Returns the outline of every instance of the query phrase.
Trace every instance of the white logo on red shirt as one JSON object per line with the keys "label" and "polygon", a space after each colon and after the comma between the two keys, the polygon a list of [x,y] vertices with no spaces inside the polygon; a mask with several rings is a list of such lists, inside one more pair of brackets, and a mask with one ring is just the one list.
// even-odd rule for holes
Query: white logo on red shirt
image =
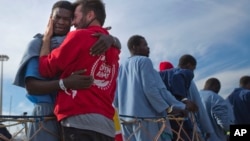
{"label": "white logo on red shirt", "polygon": [[101,55],[94,64],[91,70],[90,76],[91,74],[94,78],[94,85],[95,85],[99,88],[103,90],[104,90],[108,89],[111,84],[112,81],[114,77],[115,71],[115,65],[110,65],[106,64],[106,57],[103,55]]}

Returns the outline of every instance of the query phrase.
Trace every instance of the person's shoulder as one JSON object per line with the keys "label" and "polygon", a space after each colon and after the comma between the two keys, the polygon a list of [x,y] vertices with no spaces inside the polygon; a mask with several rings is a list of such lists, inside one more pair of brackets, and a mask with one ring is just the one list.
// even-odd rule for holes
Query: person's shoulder
{"label": "person's shoulder", "polygon": [[222,96],[214,92],[213,91],[214,96],[218,99],[224,102],[225,100]]}
{"label": "person's shoulder", "polygon": [[145,56],[135,55],[137,56],[130,57],[128,60],[128,62],[132,62],[131,61],[137,64],[142,65],[148,64],[152,64],[152,63],[151,59]]}
{"label": "person's shoulder", "polygon": [[250,96],[250,90],[247,90],[246,93],[247,96]]}
{"label": "person's shoulder", "polygon": [[83,30],[84,32],[84,29],[78,29],[74,30],[73,30],[69,32],[68,32],[67,36],[76,34],[80,34]]}
{"label": "person's shoulder", "polygon": [[170,69],[166,69],[158,72],[162,75],[172,75],[175,71],[176,68],[172,68]]}
{"label": "person's shoulder", "polygon": [[43,35],[39,33],[38,33],[34,35],[30,42],[35,42],[40,41],[38,42],[42,41]]}
{"label": "person's shoulder", "polygon": [[193,71],[188,69],[176,68],[177,69],[173,69],[175,77],[177,75],[181,75],[188,79],[188,80],[192,80],[194,76],[194,75]]}
{"label": "person's shoulder", "polygon": [[193,71],[189,69],[183,69],[180,68],[176,69],[176,72],[185,74],[190,75],[194,74],[193,73]]}
{"label": "person's shoulder", "polygon": [[199,91],[199,94],[200,96],[203,100],[207,98],[209,95],[208,91],[202,89],[202,90]]}
{"label": "person's shoulder", "polygon": [[32,37],[35,38],[41,38],[39,39],[43,38],[43,34],[39,33],[36,34]]}
{"label": "person's shoulder", "polygon": [[248,89],[242,89],[238,95],[240,96],[238,97],[244,98],[248,98],[249,100],[250,96],[250,90]]}
{"label": "person's shoulder", "polygon": [[151,62],[151,59],[145,56],[135,56],[136,59],[143,62]]}
{"label": "person's shoulder", "polygon": [[42,42],[42,34],[37,33],[39,34],[34,35],[30,41],[28,42],[26,50],[35,50],[39,47],[41,46]]}
{"label": "person's shoulder", "polygon": [[79,34],[92,35],[94,33],[98,33],[109,34],[107,30],[107,29],[104,28],[100,26],[91,26],[85,29],[78,29],[74,31],[72,31],[74,35],[75,34]]}
{"label": "person's shoulder", "polygon": [[199,91],[200,94],[213,95],[212,91],[208,90],[205,90],[203,89]]}
{"label": "person's shoulder", "polygon": [[144,56],[139,56],[137,57],[143,60],[152,60],[148,57]]}
{"label": "person's shoulder", "polygon": [[108,30],[106,30],[108,29],[101,26],[91,26],[87,28],[88,31],[96,33],[96,32],[105,34],[109,34]]}
{"label": "person's shoulder", "polygon": [[243,92],[246,94],[250,94],[250,90],[248,89],[242,89],[242,93]]}
{"label": "person's shoulder", "polygon": [[68,37],[72,38],[79,37],[83,38],[90,37],[88,36],[94,33],[87,29],[78,29],[76,30],[71,31],[67,34],[67,38],[70,38]]}
{"label": "person's shoulder", "polygon": [[226,104],[226,101],[223,97],[216,93],[211,90],[208,90],[209,98],[210,96],[212,100],[215,104],[224,105]]}

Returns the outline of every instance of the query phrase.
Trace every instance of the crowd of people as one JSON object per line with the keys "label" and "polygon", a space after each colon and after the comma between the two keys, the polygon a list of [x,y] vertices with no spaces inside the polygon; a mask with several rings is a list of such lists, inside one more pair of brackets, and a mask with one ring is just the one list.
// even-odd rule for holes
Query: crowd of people
{"label": "crowd of people", "polygon": [[[44,140],[53,141],[120,141],[124,140],[135,141],[176,141],[181,140],[188,141],[194,138],[194,132],[199,141],[227,141],[230,124],[250,124],[249,98],[250,94],[250,76],[243,76],[240,80],[240,85],[225,99],[218,95],[221,85],[217,78],[209,78],[204,85],[203,89],[199,91],[193,79],[197,61],[194,56],[187,54],[180,56],[178,66],[174,67],[171,62],[161,62],[158,70],[154,69],[153,64],[149,56],[150,51],[146,38],[141,35],[132,35],[128,40],[127,45],[130,55],[126,61],[119,65],[119,57],[121,46],[119,39],[109,34],[108,29],[103,27],[106,17],[105,5],[101,0],[78,0],[73,3],[66,1],[58,1],[53,6],[46,30],[43,34],[38,34],[30,41],[24,54],[13,84],[27,89],[27,98],[35,105],[32,115],[37,116],[51,116],[55,115],[56,119],[30,123],[27,137],[29,141],[40,141]],[[71,25],[77,29],[70,32]],[[39,130],[42,126],[45,130]]]}

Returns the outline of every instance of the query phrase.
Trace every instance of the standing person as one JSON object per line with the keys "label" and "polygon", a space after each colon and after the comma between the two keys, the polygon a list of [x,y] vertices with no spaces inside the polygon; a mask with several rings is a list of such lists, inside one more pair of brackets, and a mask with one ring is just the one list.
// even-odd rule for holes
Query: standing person
{"label": "standing person", "polygon": [[209,116],[210,121],[212,124],[214,131],[214,133],[210,134],[210,139],[209,137],[208,141],[226,141],[227,139],[227,135],[225,134],[229,131],[230,121],[229,108],[226,100],[224,99],[219,95],[218,94],[220,90],[221,86],[220,81],[216,78],[209,78],[205,83],[203,90],[200,91],[200,95],[202,99],[203,105],[205,106],[207,113]]}
{"label": "standing person", "polygon": [[[190,85],[192,80],[194,76],[193,71],[196,65],[196,60],[192,59],[192,61],[191,62],[189,58],[188,64],[186,59],[182,59],[185,57],[183,56],[182,56],[179,61],[179,66],[178,68],[168,69],[159,72],[162,79],[164,83],[168,89],[176,98],[178,100],[186,104],[188,110],[193,112],[197,112],[198,108],[195,103],[188,98]],[[184,121],[183,126],[182,128],[186,131],[184,132],[183,129],[180,134],[181,138],[185,140],[185,141],[188,140],[192,139],[193,130],[193,126],[191,121],[189,117],[188,120]],[[179,122],[174,120],[170,121],[172,129],[176,131],[179,131],[181,127],[180,126]],[[178,135],[174,132],[174,140],[178,140]],[[181,66],[189,66],[185,68],[180,67]],[[185,132],[187,133],[186,135]]]}
{"label": "standing person", "polygon": [[240,78],[239,87],[234,89],[232,93],[227,97],[227,101],[228,99],[230,103],[233,108],[233,111],[235,119],[235,124],[250,124],[250,76],[246,75]]}
{"label": "standing person", "polygon": [[[46,79],[40,76],[38,69],[38,63],[39,59],[40,49],[42,45],[42,41],[43,35],[38,33],[30,43],[29,43],[25,53],[24,54],[16,75],[14,82],[14,85],[26,88],[27,92],[27,97],[33,104],[34,102],[34,107],[32,115],[37,116],[53,116],[54,104],[57,91],[60,90],[59,84],[59,80],[53,79]],[[51,39],[50,48],[51,50],[55,48],[60,45],[63,40],[70,29],[74,11],[74,7],[70,2],[66,1],[58,1],[52,6],[51,17],[55,20],[54,24],[53,35]],[[60,128],[58,123],[55,118],[54,120],[43,121],[39,122],[31,122],[29,125],[28,132],[27,136],[30,141],[39,141],[43,140],[56,141],[60,141]],[[82,70],[74,73],[74,75],[71,75],[67,78],[63,79],[64,84],[69,88],[74,89],[79,89],[88,88],[93,82],[92,76],[81,75],[85,72]],[[106,35],[102,35],[96,45],[92,46],[94,50],[99,48],[103,49],[108,48],[111,41],[113,42],[113,38]],[[95,51],[91,53],[93,54],[98,53]]]}
{"label": "standing person", "polygon": [[[152,119],[163,118],[167,116],[167,112],[170,113],[174,113],[183,112],[185,108],[185,104],[178,101],[169,93],[161,80],[159,73],[154,69],[151,60],[148,58],[149,54],[149,48],[145,38],[139,35],[134,35],[129,38],[127,45],[131,55],[119,68],[119,73],[117,81],[118,82],[114,104],[118,111],[121,120],[126,121],[121,125],[123,134],[126,139],[131,135],[130,141],[152,141],[157,134],[160,130],[162,123],[158,122],[152,122]],[[166,127],[160,137],[158,141],[171,141],[172,133],[170,127],[168,119],[166,122]],[[141,127],[146,129],[146,131],[142,129],[136,130]]]}
{"label": "standing person", "polygon": [[[185,54],[181,56],[179,60],[178,67],[176,68],[170,65],[168,65],[170,62],[164,61],[166,62],[161,62],[159,66],[160,72],[159,72],[165,84],[179,100],[190,105],[189,103],[191,102],[191,106],[193,105],[194,109],[189,109],[192,110],[195,117],[192,119],[197,128],[197,132],[200,136],[199,137],[206,139],[210,136],[208,135],[213,132],[208,116],[200,98],[199,92],[193,80],[194,75],[193,71],[195,70],[197,63],[196,59],[191,55],[189,54]],[[192,123],[190,121],[186,121],[185,123],[184,121],[184,128],[189,134],[189,138],[191,138],[193,127]],[[175,130],[179,130],[179,128],[175,121],[171,121],[172,127]],[[181,137],[184,139],[188,140],[184,133],[181,133]],[[174,134],[176,138],[176,136],[178,135]]]}
{"label": "standing person", "polygon": [[[59,84],[62,90],[58,93],[54,112],[61,124],[63,128],[64,140],[71,141],[79,140],[104,141],[114,141],[115,131],[113,119],[114,113],[114,109],[112,105],[116,83],[117,72],[119,64],[118,63],[120,50],[114,47],[110,48],[104,53],[98,56],[93,56],[89,53],[90,47],[98,40],[91,34],[98,33],[108,34],[108,32],[103,26],[106,16],[105,7],[101,0],[93,0],[89,1],[83,0],[75,1],[76,10],[75,8],[73,24],[76,28],[76,30],[69,33],[61,45],[50,53],[48,46],[50,42],[51,31],[53,24],[53,20],[50,20],[48,28],[43,40],[43,46],[40,53],[40,59],[39,70],[43,77],[52,77],[59,74],[60,76],[60,80]],[[84,74],[91,75],[94,79],[94,83],[88,89],[76,90],[66,88],[62,79],[70,75],[75,71],[84,68],[87,70]]]}

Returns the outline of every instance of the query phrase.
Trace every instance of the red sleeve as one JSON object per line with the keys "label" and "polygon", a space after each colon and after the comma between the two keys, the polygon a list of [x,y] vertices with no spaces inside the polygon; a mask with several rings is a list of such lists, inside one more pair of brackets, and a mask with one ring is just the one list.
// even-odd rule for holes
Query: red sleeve
{"label": "red sleeve", "polygon": [[76,30],[69,33],[68,34],[62,44],[57,48],[52,51],[49,55],[40,57],[39,62],[39,71],[41,75],[41,76],[46,77],[52,78],[59,75],[60,74],[64,71],[63,69],[74,61],[80,52],[82,43],[83,44],[85,44],[85,40],[80,40],[83,38],[84,34],[81,34],[81,36],[77,35],[80,33]]}

